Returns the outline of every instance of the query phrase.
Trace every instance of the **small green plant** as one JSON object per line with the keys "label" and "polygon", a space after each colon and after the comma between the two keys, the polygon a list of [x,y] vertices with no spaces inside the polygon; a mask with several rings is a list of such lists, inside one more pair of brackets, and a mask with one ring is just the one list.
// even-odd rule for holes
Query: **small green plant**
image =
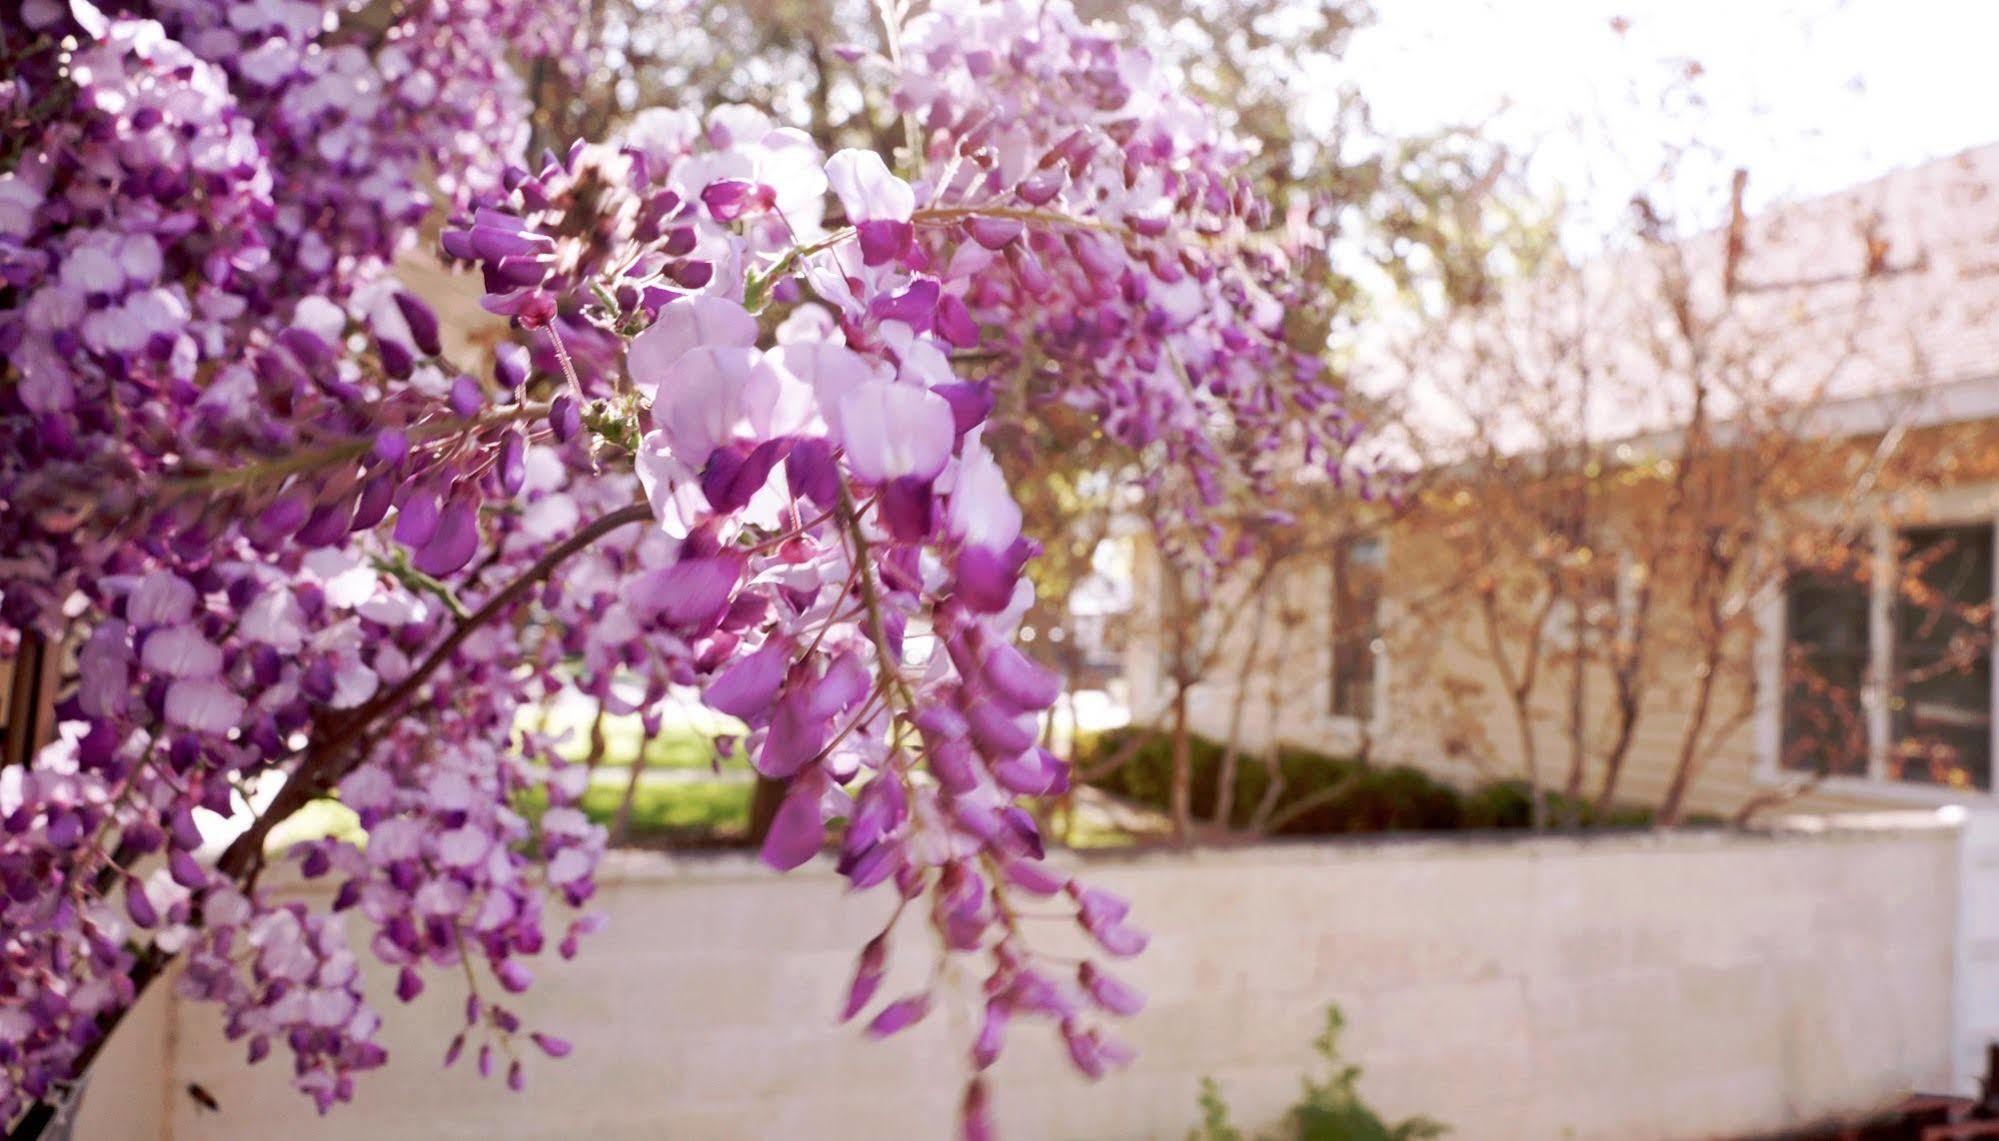
{"label": "small green plant", "polygon": [[[1416,1117],[1391,1125],[1362,1101],[1356,1086],[1363,1070],[1342,1060],[1337,1046],[1345,1020],[1337,1005],[1328,1008],[1326,1028],[1314,1042],[1315,1050],[1330,1069],[1325,1079],[1304,1078],[1300,1100],[1285,1115],[1277,1131],[1257,1135],[1254,1141],[1428,1141],[1446,1135],[1448,1127],[1428,1118]],[[1218,1084],[1211,1078],[1203,1078],[1199,1100],[1202,1123],[1188,1134],[1188,1141],[1252,1141],[1230,1122],[1228,1107]]]}

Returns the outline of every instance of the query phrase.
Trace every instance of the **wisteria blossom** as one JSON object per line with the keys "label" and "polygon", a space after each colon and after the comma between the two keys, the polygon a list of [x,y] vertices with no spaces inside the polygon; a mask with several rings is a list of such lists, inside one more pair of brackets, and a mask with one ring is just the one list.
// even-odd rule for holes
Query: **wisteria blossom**
{"label": "wisteria blossom", "polygon": [[[1340,465],[1351,430],[1315,360],[1285,346],[1283,256],[1259,238],[1266,210],[1233,176],[1236,146],[1138,52],[1056,0],[942,0],[900,27],[898,58],[867,61],[914,130],[907,150],[822,152],[809,136],[750,108],[643,111],[620,136],[525,163],[523,93],[503,60],[565,50],[564,20],[523,0],[429,0],[360,22],[354,5],[288,0],[30,1],[0,32],[0,102],[12,140],[0,155],[0,637],[73,655],[56,737],[25,766],[0,770],[0,1121],[46,1126],[137,994],[161,979],[217,1006],[252,1061],[280,1051],[321,1112],[354,1095],[357,1075],[384,1063],[379,1010],[437,988],[464,995],[465,1029],[439,1052],[520,1089],[530,1056],[563,1057],[567,1027],[526,1027],[512,1005],[543,955],[579,953],[606,838],[577,807],[587,777],[519,715],[573,689],[657,726],[669,694],[688,691],[747,726],[744,755],[786,790],[760,854],[781,871],[826,855],[853,886],[899,896],[894,922],[934,927],[941,954],[976,966],[981,992],[881,995],[890,931],[860,949],[844,1016],[889,1036],[951,1002],[984,1008],[968,1057],[965,1135],[990,1134],[984,1080],[1010,1028],[1045,1022],[1092,1078],[1128,1057],[1111,1024],[1143,1005],[1113,965],[1146,945],[1125,904],[1050,863],[1029,803],[1066,789],[1067,767],[1040,744],[1058,681],[1015,645],[1034,547],[988,434],[1050,402],[1077,409],[1139,455],[1173,531],[1211,543],[1224,506],[1269,492],[1277,455]],[[438,317],[392,271],[436,219],[438,257],[483,280],[483,304],[512,334],[489,360],[450,359]],[[1017,921],[1022,899],[1068,908],[1099,951],[1087,962],[1044,960]],[[268,847],[276,824],[325,797],[352,809],[365,836]],[[267,864],[328,885],[324,906],[272,894]],[[392,967],[392,995],[363,985],[361,955]]]}

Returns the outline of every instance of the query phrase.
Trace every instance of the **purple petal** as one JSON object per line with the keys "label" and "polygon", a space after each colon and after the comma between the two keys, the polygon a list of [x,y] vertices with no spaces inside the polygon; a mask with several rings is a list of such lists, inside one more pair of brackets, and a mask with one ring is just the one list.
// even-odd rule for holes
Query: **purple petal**
{"label": "purple petal", "polygon": [[427,544],[435,533],[440,520],[440,502],[435,492],[425,488],[417,488],[404,498],[400,506],[392,535],[397,542],[412,548]]}
{"label": "purple petal", "polygon": [[995,406],[995,399],[990,382],[978,381],[941,385],[931,390],[951,404],[957,434],[962,435],[985,421]]}
{"label": "purple petal", "polygon": [[1096,1036],[1092,1033],[1083,1031],[1072,1022],[1065,1021],[1060,1028],[1072,1063],[1077,1070],[1093,1080],[1102,1078],[1107,1072],[1107,1065],[1099,1050]]}
{"label": "purple petal", "polygon": [[1061,891],[1069,881],[1069,877],[1041,861],[1028,859],[1019,859],[1008,862],[1004,869],[1006,878],[1009,882],[1034,895],[1051,896]]}
{"label": "purple petal", "polygon": [[518,389],[526,380],[531,369],[531,358],[527,350],[517,343],[507,342],[498,346],[495,351],[494,378],[504,390]]}
{"label": "purple petal", "polygon": [[353,530],[369,530],[379,524],[386,515],[392,503],[395,483],[387,474],[380,474],[371,478],[364,484],[350,525]]}
{"label": "purple petal", "polygon": [[809,698],[804,693],[792,692],[779,700],[762,748],[754,760],[754,766],[762,775],[775,779],[786,779],[815,759],[824,747],[830,733],[825,719],[814,715],[808,710]]}
{"label": "purple petal", "polygon": [[247,703],[232,690],[219,682],[207,679],[182,679],[172,683],[165,696],[164,714],[167,722],[200,732],[220,734],[239,726],[247,709]]}
{"label": "purple petal", "polygon": [[1021,795],[1037,797],[1055,794],[1065,783],[1063,765],[1044,749],[1033,748],[990,766],[993,775],[1000,785],[1010,791]]}
{"label": "purple petal", "polygon": [[981,680],[997,695],[1016,708],[1025,711],[1043,710],[1052,706],[1061,692],[1061,681],[1058,676],[1029,659],[1010,642],[996,641],[986,655],[980,669]]}
{"label": "purple petal", "polygon": [[878,936],[863,947],[840,1020],[849,1021],[871,1001],[885,975],[887,952],[885,936]]}
{"label": "purple petal", "polygon": [[977,787],[980,782],[978,763],[969,746],[959,741],[948,741],[932,745],[925,753],[928,766],[944,788],[952,793],[965,793]]}
{"label": "purple petal", "polygon": [[1075,900],[1086,923],[1094,922],[1111,923],[1120,922],[1130,914],[1130,903],[1121,897],[1101,889],[1087,887],[1073,880],[1068,889],[1070,895]]}
{"label": "purple petal", "polygon": [[828,718],[850,708],[867,694],[870,682],[868,671],[856,653],[848,652],[840,655],[828,666],[824,676],[812,686],[807,707],[811,715],[820,718]]}
{"label": "purple petal", "polygon": [[984,1082],[976,1079],[968,1084],[960,1115],[960,1141],[995,1141],[997,1134],[991,1116],[989,1100]]}
{"label": "purple petal", "polygon": [[920,1021],[930,1011],[931,999],[928,992],[920,992],[891,1003],[881,1011],[869,1025],[868,1033],[875,1038],[886,1038]]}
{"label": "purple petal", "polygon": [[1023,229],[1023,223],[1015,218],[992,217],[976,217],[967,221],[966,228],[976,243],[989,250],[999,251],[1018,239]]}
{"label": "purple petal", "polygon": [[876,484],[906,477],[932,480],[944,469],[957,435],[950,405],[935,393],[915,385],[870,380],[846,393],[839,402],[839,420],[849,465],[860,479]]}
{"label": "purple petal", "polygon": [[928,536],[933,524],[933,499],[929,482],[921,479],[905,478],[891,481],[883,485],[878,503],[880,512],[892,538],[899,542],[918,543]]}
{"label": "purple petal", "polygon": [[669,626],[694,634],[714,629],[726,611],[731,593],[741,577],[746,560],[738,554],[724,554],[705,558],[687,558],[669,567],[650,571],[628,582],[623,592],[625,600],[644,618],[663,618]]}
{"label": "purple petal", "polygon": [[770,440],[751,448],[743,444],[718,449],[711,455],[701,477],[703,493],[717,512],[730,513],[743,509],[765,485],[774,467],[791,449],[791,440]]}
{"label": "purple petal", "polygon": [[890,172],[880,155],[871,150],[846,149],[833,154],[825,164],[827,182],[841,201],[850,222],[857,224],[870,221],[909,221],[915,208],[915,193],[910,185]]}
{"label": "purple petal", "polygon": [[714,218],[721,221],[729,221],[739,218],[765,202],[771,195],[767,188],[751,181],[740,179],[719,179],[702,188],[699,196]]}
{"label": "purple petal", "polygon": [[682,297],[661,309],[655,323],[632,340],[626,364],[635,382],[642,386],[658,385],[664,374],[688,351],[697,347],[752,347],[760,334],[755,317],[740,305],[717,296]]}
{"label": "purple petal", "polygon": [[955,563],[956,595],[968,608],[980,613],[997,613],[1006,609],[1011,602],[1019,579],[1020,564],[1007,555],[982,546],[966,546],[960,553]]}
{"label": "purple petal", "polygon": [[282,494],[265,508],[256,521],[256,531],[274,539],[286,538],[297,532],[309,519],[312,507],[310,493],[301,488],[295,488]]}
{"label": "purple petal", "polygon": [[426,304],[412,295],[399,291],[393,295],[393,300],[403,316],[419,350],[428,356],[436,356],[442,351],[439,322],[435,312]]}
{"label": "purple petal", "polygon": [[856,229],[864,265],[877,266],[897,262],[906,256],[912,248],[914,236],[913,226],[908,221],[868,220],[857,224]]}
{"label": "purple petal", "polygon": [[768,710],[782,685],[790,665],[790,646],[774,639],[767,642],[757,651],[737,661],[721,672],[710,682],[704,693],[704,701],[710,708],[745,721],[753,720]]}
{"label": "purple petal", "polygon": [[189,852],[176,848],[171,850],[168,855],[169,872],[174,881],[181,886],[194,891],[207,886],[208,878],[206,872]]}
{"label": "purple petal", "polygon": [[485,403],[484,395],[475,379],[461,374],[453,383],[448,393],[448,402],[454,413],[463,418],[471,418],[479,414]]}
{"label": "purple petal", "polygon": [[830,445],[825,439],[813,437],[797,441],[786,459],[786,473],[788,489],[794,497],[804,498],[821,507],[830,506],[838,500],[839,476]]}
{"label": "purple petal", "polygon": [[780,871],[788,871],[804,864],[820,851],[825,841],[825,826],[821,808],[821,801],[826,779],[816,771],[795,781],[776,811],[761,851],[761,858],[769,866]]}
{"label": "purple petal", "polygon": [[1125,958],[1137,955],[1149,944],[1149,936],[1141,930],[1115,922],[1101,922],[1094,925],[1085,922],[1085,928],[1105,951],[1116,957]]}
{"label": "purple petal", "polygon": [[869,306],[870,315],[881,321],[900,321],[920,333],[929,331],[933,324],[940,295],[940,286],[934,278],[922,277],[913,281],[905,288],[885,297],[878,297]]}
{"label": "purple petal", "polygon": [[410,441],[406,431],[396,428],[388,428],[379,433],[371,446],[371,454],[385,464],[395,464],[406,458],[410,450]]}
{"label": "purple petal", "polygon": [[954,294],[947,294],[940,299],[935,316],[936,330],[953,346],[965,349],[976,347],[981,342],[981,333],[978,325],[971,315],[963,300]]}
{"label": "purple petal", "polygon": [[126,618],[135,626],[169,625],[184,622],[192,615],[197,599],[196,590],[185,581],[166,571],[154,571],[140,579],[126,598]]}
{"label": "purple petal", "polygon": [[981,1070],[988,1068],[996,1062],[1003,1047],[1006,1027],[1010,1017],[1008,1008],[998,1000],[989,1000],[986,1005],[983,1021],[974,1043],[972,1056],[975,1066]]}
{"label": "purple petal", "polygon": [[549,422],[553,435],[558,442],[565,442],[575,437],[580,431],[582,426],[580,410],[574,397],[566,393],[554,398],[550,407]]}
{"label": "purple petal", "polygon": [[509,429],[502,436],[497,468],[502,489],[507,496],[517,496],[523,487],[526,475],[525,452],[525,439],[518,430]]}
{"label": "purple petal", "polygon": [[471,561],[479,546],[478,505],[469,495],[455,495],[441,511],[434,534],[415,554],[411,563],[417,570],[434,577],[443,577],[454,573]]}
{"label": "purple petal", "polygon": [[495,977],[506,991],[517,994],[525,992],[532,984],[533,976],[530,970],[516,959],[509,958],[493,970]]}
{"label": "purple petal", "polygon": [[127,914],[135,925],[141,928],[149,929],[158,925],[160,918],[158,911],[150,899],[143,885],[138,880],[128,880],[126,884],[125,897]]}
{"label": "purple petal", "polygon": [[1036,738],[1033,718],[1016,714],[983,697],[971,701],[965,710],[973,741],[987,757],[1013,758],[1033,745]]}
{"label": "purple petal", "polygon": [[1079,968],[1079,982],[1095,1003],[1107,1011],[1124,1016],[1133,1016],[1145,1007],[1145,996],[1139,990],[1103,972],[1093,963],[1085,961]]}

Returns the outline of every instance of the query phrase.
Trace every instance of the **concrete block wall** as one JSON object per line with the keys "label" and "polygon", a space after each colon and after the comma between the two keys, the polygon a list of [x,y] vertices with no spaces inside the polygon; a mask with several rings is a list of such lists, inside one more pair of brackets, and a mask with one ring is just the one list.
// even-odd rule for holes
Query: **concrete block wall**
{"label": "concrete block wall", "polygon": [[1956,1049],[1954,1059],[1955,1085],[1960,1092],[1974,1093],[1986,1068],[1986,1044],[1999,1041],[1999,811],[1965,812],[1961,818],[1957,955],[1954,970],[1956,986]]}
{"label": "concrete block wall", "polygon": [[[1126,972],[1151,998],[1126,1030],[1141,1056],[1131,1069],[1094,1086],[1071,1075],[1050,1032],[1020,1025],[994,1078],[1004,1136],[1017,1139],[1181,1138],[1195,1119],[1199,1079],[1217,1077],[1242,1125],[1272,1124],[1295,1096],[1329,1002],[1346,1010],[1348,1055],[1367,1069],[1361,1089],[1385,1113],[1441,1118],[1465,1141],[1708,1139],[1869,1111],[1906,1091],[1950,1086],[1967,979],[1960,923],[1964,861],[1995,858],[1961,854],[1957,827],[1927,824],[1756,836],[1720,833],[1301,844],[1086,860],[1091,880],[1130,896],[1154,943]],[[462,991],[441,973],[418,1004],[384,1009],[391,1067],[364,1079],[357,1103],[320,1119],[288,1088],[283,1060],[252,1068],[219,1036],[216,1012],[175,999],[110,1051],[78,1127],[84,1141],[233,1139],[764,1138],[949,1138],[974,1016],[970,1003],[949,1004],[912,1032],[881,1044],[833,1023],[855,950],[883,921],[888,900],[851,895],[823,868],[777,878],[743,857],[622,857],[601,898],[611,922],[574,963],[547,963],[524,1007],[531,1021],[577,1043],[567,1062],[532,1061],[527,1093],[518,1097],[437,1062],[460,1018]],[[930,964],[923,938],[901,945],[885,997],[918,982]],[[215,1094],[223,1111],[204,1112],[183,1091],[193,1081]],[[1990,927],[1999,868],[1990,868],[1978,907]],[[1066,924],[1047,923],[1050,951],[1074,943]],[[1999,973],[1999,960],[1981,950],[1975,970]]]}

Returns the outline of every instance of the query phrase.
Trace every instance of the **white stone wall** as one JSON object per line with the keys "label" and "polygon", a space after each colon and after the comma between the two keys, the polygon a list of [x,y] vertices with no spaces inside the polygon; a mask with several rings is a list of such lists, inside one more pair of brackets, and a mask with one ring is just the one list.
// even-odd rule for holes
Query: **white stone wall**
{"label": "white stone wall", "polygon": [[[1953,1082],[1954,1003],[1961,1001],[1961,867],[1959,830],[1929,825],[1754,836],[1713,834],[1304,844],[1089,860],[1091,879],[1131,896],[1154,944],[1127,972],[1152,998],[1128,1031],[1142,1055],[1130,1070],[1094,1087],[1070,1075],[1047,1031],[1021,1026],[995,1078],[1006,1138],[1181,1138],[1194,1120],[1199,1078],[1218,1077],[1242,1125],[1269,1125],[1294,1097],[1327,1003],[1342,1005],[1367,1098],[1389,1114],[1439,1117],[1464,1141],[1709,1138],[1870,1110],[1911,1089],[1943,1089]],[[391,1068],[364,1079],[358,1102],[320,1120],[288,1088],[283,1060],[250,1069],[219,1035],[214,1011],[176,1001],[144,1033],[117,1043],[87,1102],[79,1138],[265,1139],[850,1138],[950,1138],[971,1011],[954,1006],[903,1037],[878,1044],[832,1022],[855,950],[881,922],[887,900],[847,895],[824,869],[777,878],[743,858],[631,857],[601,896],[612,922],[576,962],[542,967],[526,1012],[577,1043],[568,1062],[535,1061],[523,1097],[436,1064],[461,1015],[463,991],[444,973],[414,1007],[386,1011]],[[888,997],[928,969],[921,939],[901,946]],[[223,1112],[204,1113],[183,1091],[190,1080],[213,1092]],[[1066,925],[1047,923],[1050,944],[1066,942]]]}

